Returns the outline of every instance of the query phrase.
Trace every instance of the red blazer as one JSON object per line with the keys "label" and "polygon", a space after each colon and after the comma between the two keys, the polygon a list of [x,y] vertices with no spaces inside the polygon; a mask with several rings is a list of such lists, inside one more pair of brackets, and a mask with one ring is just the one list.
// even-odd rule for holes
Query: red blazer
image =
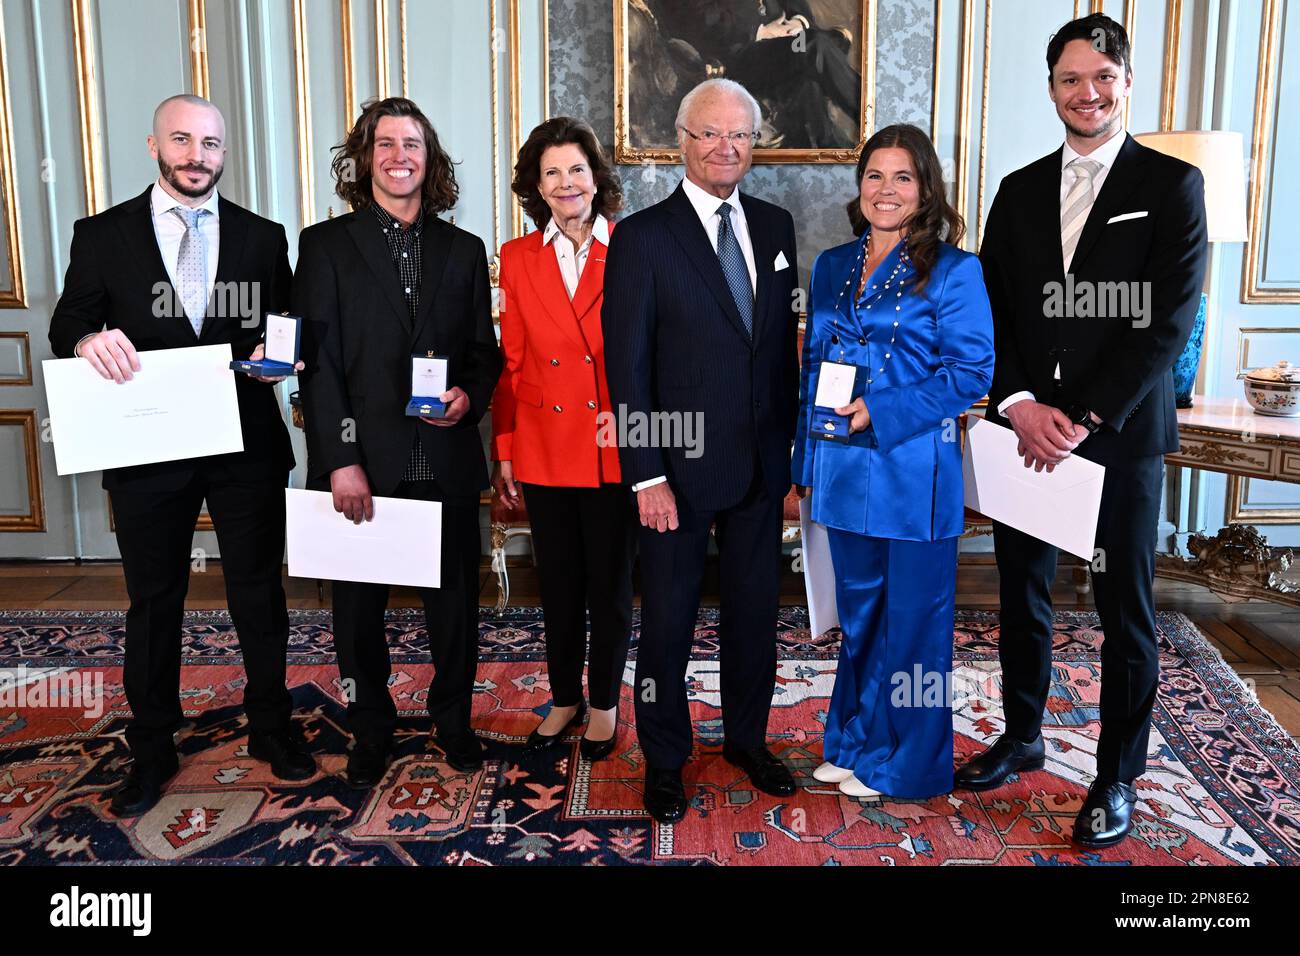
{"label": "red blazer", "polygon": [[[501,342],[506,361],[492,402],[492,458],[498,461],[512,461],[515,480],[549,486],[590,487],[622,481],[616,441],[603,448],[597,444],[598,414],[607,413],[600,421],[608,422],[611,409],[605,374],[601,314],[607,246],[595,238],[571,303],[552,247],[543,245],[543,230],[507,242],[501,249],[500,285],[502,296],[500,308]],[[616,437],[617,430],[607,424],[605,432]]]}

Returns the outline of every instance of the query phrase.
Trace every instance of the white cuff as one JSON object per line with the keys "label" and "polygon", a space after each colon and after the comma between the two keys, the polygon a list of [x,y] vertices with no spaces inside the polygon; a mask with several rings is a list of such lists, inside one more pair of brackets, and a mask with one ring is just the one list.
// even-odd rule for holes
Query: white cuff
{"label": "white cuff", "polygon": [[634,493],[658,484],[665,483],[667,480],[666,476],[661,476],[642,482],[633,484],[632,489]]}
{"label": "white cuff", "polygon": [[74,357],[82,357],[79,351],[80,347],[84,342],[93,337],[99,333],[91,333],[84,336],[80,339],[78,341],[74,347]]}
{"label": "white cuff", "polygon": [[1006,417],[1006,410],[1013,405],[1023,400],[1036,401],[1034,394],[1028,391],[1021,391],[1011,395],[1000,403],[996,410],[1001,417]]}

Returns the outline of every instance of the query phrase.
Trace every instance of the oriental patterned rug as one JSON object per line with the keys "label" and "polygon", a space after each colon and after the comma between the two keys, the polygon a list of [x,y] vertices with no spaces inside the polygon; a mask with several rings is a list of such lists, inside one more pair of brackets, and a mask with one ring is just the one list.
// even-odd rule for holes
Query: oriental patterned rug
{"label": "oriental patterned rug", "polygon": [[[702,611],[689,678],[698,749],[684,773],[691,805],[683,823],[658,826],[641,809],[642,758],[633,723],[631,664],[626,675],[618,750],[595,766],[579,758],[577,735],[545,754],[526,757],[519,748],[550,700],[539,609],[483,610],[475,724],[488,745],[488,761],[477,773],[456,773],[428,743],[423,700],[431,673],[420,611],[390,611],[388,634],[395,668],[390,688],[402,715],[395,760],[382,784],[370,791],[350,790],[343,778],[347,736],[327,612],[293,612],[289,672],[299,728],[317,757],[319,774],[305,783],[283,783],[246,755],[241,700],[244,679],[234,631],[225,612],[190,612],[184,637],[182,767],[158,806],[138,819],[119,820],[108,814],[108,794],[129,762],[123,734],[127,708],[121,685],[124,621],[122,613],[0,611],[0,864],[131,863],[366,865],[989,865],[1072,866],[1296,864],[1300,859],[1300,751],[1184,615],[1160,614],[1161,684],[1133,836],[1114,849],[1087,853],[1071,845],[1068,834],[1089,782],[1097,736],[1100,632],[1092,612],[1059,612],[1044,770],[1020,775],[994,793],[957,792],[927,800],[853,799],[813,780],[838,651],[838,631],[812,639],[801,607],[781,611],[778,683],[768,731],[775,751],[795,770],[802,789],[782,800],[754,791],[743,774],[722,760],[715,611]],[[953,682],[957,759],[984,748],[1001,730],[996,612],[958,611]]]}

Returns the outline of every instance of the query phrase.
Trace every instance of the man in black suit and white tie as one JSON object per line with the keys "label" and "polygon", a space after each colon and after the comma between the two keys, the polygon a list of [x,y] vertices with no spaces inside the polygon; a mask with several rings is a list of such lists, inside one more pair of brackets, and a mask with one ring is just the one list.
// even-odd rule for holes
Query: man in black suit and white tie
{"label": "man in black suit and white tie", "polygon": [[689,416],[703,424],[702,448],[636,443],[619,449],[624,476],[638,496],[643,594],[635,695],[638,738],[646,760],[645,807],[655,819],[669,824],[683,818],[687,806],[680,770],[692,753],[692,726],[685,683],[711,527],[716,525],[721,577],[721,696],[725,725],[724,758],[746,771],[756,788],[780,797],[794,793],[792,774],[766,747],[766,725],[775,682],[782,502],[790,486],[789,462],[798,406],[797,316],[792,310],[797,261],[792,217],[786,210],[739,192],[739,184],[751,165],[753,139],[762,121],[759,106],[742,86],[729,80],[708,80],[686,95],[676,118],[686,177],[668,199],[626,218],[613,233],[608,252],[602,320],[610,393],[616,414],[655,425],[662,415]]}
{"label": "man in black suit and white tie", "polygon": [[[434,673],[427,700],[435,738],[451,767],[466,773],[482,767],[483,748],[470,723],[478,650],[479,493],[490,485],[478,423],[486,412],[502,366],[492,322],[486,252],[481,240],[438,217],[457,203],[458,189],[452,164],[431,124],[414,102],[397,97],[366,103],[333,162],[337,192],[354,210],[315,225],[303,231],[293,286],[293,305],[306,319],[302,389],[308,451],[308,488],[331,492],[340,518],[360,522],[374,517],[374,495],[442,502],[441,588],[422,591]],[[397,714],[388,685],[391,668],[385,631],[388,585],[339,581],[333,583],[334,636],[341,677],[354,689],[347,710],[354,741],[345,771],[350,785],[364,790],[380,782],[390,757]],[[446,356],[449,390],[440,397],[448,405],[442,418],[407,417],[412,386],[412,356]]]}
{"label": "man in black suit and white tie", "polygon": [[[124,685],[132,716],[125,735],[134,760],[125,782],[113,794],[109,810],[117,816],[136,816],[153,807],[179,763],[172,735],[183,720],[179,699],[182,623],[196,522],[205,499],[219,542],[228,602],[249,679],[243,698],[250,728],[249,755],[267,761],[280,779],[303,780],[315,774],[315,763],[291,730],[292,701],[285,685],[289,622],[281,579],[285,528],[284,489],[294,461],[285,424],[271,384],[279,380],[235,376],[244,448],[240,453],[122,468],[104,472],[103,487],[109,491],[130,605],[127,615]],[[196,96],[179,95],[158,105],[148,143],[161,175],[143,194],[76,223],[63,291],[52,316],[49,337],[55,356],[85,358],[103,377],[126,383],[140,368],[137,351],[231,343],[235,359],[261,358],[264,313],[288,307],[291,279],[284,228],[216,195],[227,149],[224,118],[213,104]]]}
{"label": "man in black suit and white tie", "polygon": [[[997,358],[989,405],[1016,430],[1026,467],[1051,470],[1073,452],[1106,467],[1092,568],[1096,602],[1103,629],[1101,715],[1095,779],[1074,825],[1074,841],[1092,849],[1123,841],[1132,826],[1136,780],[1145,770],[1150,724],[1159,678],[1153,590],[1154,562],[1164,454],[1179,449],[1171,369],[1189,336],[1199,304],[1207,251],[1203,176],[1196,167],[1141,146],[1124,131],[1122,116],[1132,82],[1129,41],[1118,22],[1096,13],[1066,24],[1048,44],[1049,94],[1067,133],[1063,148],[1005,177],[991,208],[980,253],[994,317]],[[1057,548],[996,522],[995,547],[1000,575],[1004,732],[992,746],[957,771],[956,787],[977,790],[997,788],[1014,772],[1043,767],[1045,750],[1040,728],[1050,683],[1053,626],[1050,587],[1056,571]],[[1055,309],[1062,291],[1094,302],[1088,315]],[[1110,312],[1102,303],[1125,303]]]}

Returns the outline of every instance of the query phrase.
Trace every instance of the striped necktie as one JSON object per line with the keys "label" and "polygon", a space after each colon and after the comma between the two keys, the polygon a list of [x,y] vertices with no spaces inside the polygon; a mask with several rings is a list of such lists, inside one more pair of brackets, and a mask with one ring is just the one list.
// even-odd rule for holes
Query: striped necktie
{"label": "striped necktie", "polygon": [[208,296],[207,269],[207,259],[204,240],[198,224],[202,216],[208,214],[208,210],[176,207],[171,210],[184,224],[186,230],[180,242],[175,276],[180,286],[178,292],[188,318],[196,336],[200,335],[203,326]]}
{"label": "striped necktie", "polygon": [[1065,167],[1074,173],[1075,178],[1062,204],[1061,219],[1063,264],[1068,274],[1083,229],[1094,201],[1093,184],[1096,173],[1102,168],[1102,164],[1094,160],[1077,158]]}
{"label": "striped necktie", "polygon": [[749,273],[742,251],[732,228],[731,218],[732,206],[724,201],[718,209],[719,223],[717,237],[717,253],[726,281],[748,334],[752,337],[753,315],[753,290],[750,282]]}

